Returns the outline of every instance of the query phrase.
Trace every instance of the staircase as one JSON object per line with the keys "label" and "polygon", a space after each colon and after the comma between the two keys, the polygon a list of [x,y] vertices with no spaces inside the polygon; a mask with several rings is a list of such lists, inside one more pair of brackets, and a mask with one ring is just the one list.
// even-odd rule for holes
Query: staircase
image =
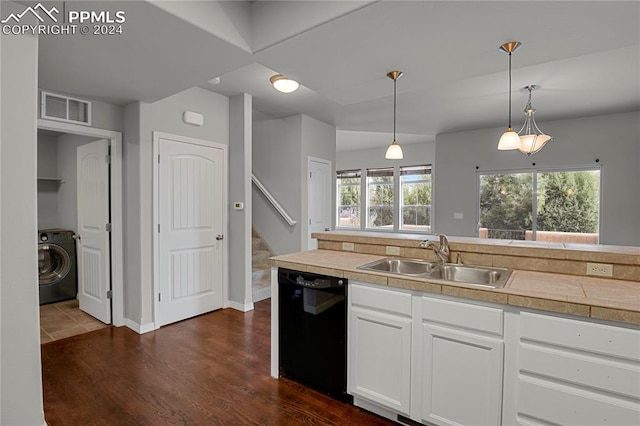
{"label": "staircase", "polygon": [[252,233],[252,297],[254,303],[271,297],[271,286],[270,281],[271,277],[270,273],[271,271],[268,262],[268,258],[274,255],[266,243],[257,232],[253,228]]}

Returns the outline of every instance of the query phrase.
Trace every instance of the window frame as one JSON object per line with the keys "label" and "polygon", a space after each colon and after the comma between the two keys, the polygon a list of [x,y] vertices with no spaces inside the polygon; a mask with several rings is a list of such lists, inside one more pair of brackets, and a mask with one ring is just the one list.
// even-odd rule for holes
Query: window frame
{"label": "window frame", "polygon": [[[336,205],[334,213],[336,217],[336,230],[365,231],[370,232],[393,233],[416,234],[429,235],[433,234],[435,219],[434,215],[435,195],[434,188],[435,176],[434,172],[435,168],[433,164],[406,165],[398,165],[390,167],[347,168],[340,170],[336,170]],[[401,188],[400,168],[425,167],[430,169],[431,179],[431,205],[430,230],[400,229],[401,199],[399,195]],[[389,228],[373,227],[368,227],[369,192],[367,182],[367,170],[379,170],[382,169],[393,169],[393,185],[394,195],[393,212],[394,216],[393,223],[393,227]],[[360,227],[350,226],[340,226],[338,218],[340,193],[337,190],[337,176],[339,172],[360,171],[361,190]]]}
{"label": "window frame", "polygon": [[566,172],[593,171],[598,171],[600,175],[598,192],[599,196],[598,209],[598,245],[603,244],[601,243],[602,229],[602,191],[603,169],[602,164],[597,164],[593,165],[579,165],[565,166],[537,167],[506,169],[498,169],[476,170],[475,209],[476,237],[479,237],[480,225],[480,175],[503,174],[532,173],[532,241],[537,241],[537,217],[538,213],[537,208],[538,201],[537,192],[537,186],[538,174],[543,173]]}
{"label": "window frame", "polygon": [[[337,170],[335,178],[336,192],[336,209],[334,213],[336,218],[336,228],[351,230],[361,229],[362,225],[363,198],[362,189],[362,169],[346,169],[344,170]],[[340,208],[342,207],[341,200],[341,192],[340,190],[341,186],[339,183],[342,175],[349,173],[358,174],[350,178],[358,178],[359,182],[358,184],[360,192],[359,207],[360,211],[359,218],[359,226],[343,225],[340,224]],[[356,184],[349,184],[349,186],[356,186]]]}
{"label": "window frame", "polygon": [[[423,233],[431,233],[433,228],[432,222],[433,216],[433,167],[429,164],[423,164],[425,165],[402,166],[398,166],[398,197],[399,199],[398,204],[399,208],[398,217],[398,231],[412,233],[416,232]],[[412,183],[428,183],[430,187],[431,197],[431,202],[428,206],[429,214],[429,230],[420,230],[403,228],[404,222],[403,224],[404,210],[403,212],[404,202],[403,177],[407,175],[410,176],[416,176],[429,175],[429,179],[425,180],[421,179]],[[426,173],[403,173],[403,169],[408,171],[410,169],[414,169],[417,171],[422,170]]]}
{"label": "window frame", "polygon": [[[398,201],[397,192],[397,167],[377,167],[375,168],[369,168],[365,169],[364,179],[364,183],[366,199],[364,214],[365,222],[363,223],[364,227],[363,229],[368,231],[389,232],[395,232],[397,229],[397,199]],[[390,171],[391,182],[382,184],[387,186],[391,186],[393,191],[393,201],[391,205],[392,211],[392,224],[391,228],[387,227],[376,227],[370,226],[369,219],[370,200],[369,183],[369,171],[383,172]]]}

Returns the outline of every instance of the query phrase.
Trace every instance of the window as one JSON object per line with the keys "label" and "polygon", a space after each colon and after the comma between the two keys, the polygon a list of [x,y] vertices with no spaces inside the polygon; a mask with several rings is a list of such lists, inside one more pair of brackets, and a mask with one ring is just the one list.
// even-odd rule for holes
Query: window
{"label": "window", "polygon": [[392,167],[361,170],[344,170],[336,172],[337,198],[337,227],[374,230],[418,232],[431,233],[432,221],[431,217],[432,201],[431,165],[420,165],[416,166],[404,166],[397,168]]}
{"label": "window", "polygon": [[360,228],[361,208],[361,170],[347,170],[345,171],[337,171],[337,195],[338,199],[337,206],[337,226],[342,227],[355,227]]}
{"label": "window", "polygon": [[400,184],[401,204],[400,229],[405,230],[423,231],[427,232],[431,230],[431,168],[430,166],[400,167]]}
{"label": "window", "polygon": [[392,230],[394,225],[394,172],[393,168],[385,168],[381,169],[367,169],[367,228],[388,228]]}
{"label": "window", "polygon": [[549,171],[532,171],[512,173],[479,174],[479,237],[573,243],[598,244],[599,237],[600,169],[592,169]]}

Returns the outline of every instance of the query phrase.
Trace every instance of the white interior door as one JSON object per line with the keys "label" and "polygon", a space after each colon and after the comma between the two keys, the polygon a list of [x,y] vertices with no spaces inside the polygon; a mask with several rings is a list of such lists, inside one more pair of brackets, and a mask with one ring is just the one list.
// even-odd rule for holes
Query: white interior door
{"label": "white interior door", "polygon": [[313,232],[319,232],[331,229],[332,192],[331,161],[309,157],[308,164],[309,175],[308,180],[308,225],[308,241],[307,248],[310,250],[317,248],[317,240],[310,237]]}
{"label": "white interior door", "polygon": [[111,302],[109,297],[110,285],[110,241],[108,228],[109,220],[109,166],[108,162],[109,148],[109,140],[103,139],[77,147],[77,194],[78,224],[77,255],[78,277],[78,296],[80,309],[84,311],[105,323],[111,323]]}
{"label": "white interior door", "polygon": [[158,193],[158,217],[159,221],[158,256],[159,290],[156,323],[160,326],[222,308],[223,272],[223,215],[226,208],[224,194],[224,153],[222,149],[160,137],[158,141],[159,162]]}

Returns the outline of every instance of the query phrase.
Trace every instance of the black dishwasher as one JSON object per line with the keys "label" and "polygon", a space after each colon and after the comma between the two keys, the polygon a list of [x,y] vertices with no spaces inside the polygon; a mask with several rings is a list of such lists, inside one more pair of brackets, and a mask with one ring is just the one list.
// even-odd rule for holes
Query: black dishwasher
{"label": "black dishwasher", "polygon": [[279,268],[278,274],[279,296],[279,352],[280,374],[341,400],[350,400],[350,396],[346,394],[347,316],[347,280],[345,279]]}

